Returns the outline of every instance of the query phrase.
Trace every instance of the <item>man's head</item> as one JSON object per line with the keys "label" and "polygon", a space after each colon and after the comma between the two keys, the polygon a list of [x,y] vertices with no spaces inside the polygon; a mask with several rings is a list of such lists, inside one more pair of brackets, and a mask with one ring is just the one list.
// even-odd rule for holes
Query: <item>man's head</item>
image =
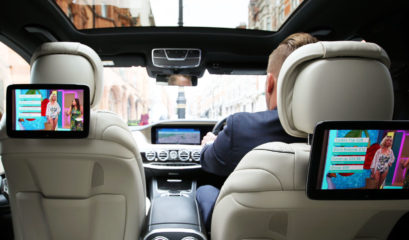
{"label": "man's head", "polygon": [[173,86],[192,86],[192,84],[191,77],[187,75],[178,74],[174,74],[170,76],[168,80],[168,85]]}
{"label": "man's head", "polygon": [[268,64],[267,70],[266,89],[266,96],[267,108],[270,110],[275,109],[277,105],[277,82],[280,71],[283,64],[285,60],[293,51],[302,46],[310,43],[314,43],[318,41],[316,38],[307,33],[296,33],[289,36],[281,42],[277,48],[270,54]]}

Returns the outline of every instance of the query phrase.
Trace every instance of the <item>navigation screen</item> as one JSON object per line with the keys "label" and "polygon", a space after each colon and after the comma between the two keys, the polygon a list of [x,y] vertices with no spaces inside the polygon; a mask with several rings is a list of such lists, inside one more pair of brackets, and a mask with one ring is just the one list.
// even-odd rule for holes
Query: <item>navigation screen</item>
{"label": "navigation screen", "polygon": [[336,130],[332,129],[330,130],[325,130],[325,134],[319,171],[317,189],[327,190],[340,189],[409,189],[409,130]]}
{"label": "navigation screen", "polygon": [[156,131],[156,143],[159,144],[184,144],[199,145],[201,140],[200,130],[199,129],[189,128],[158,128]]}

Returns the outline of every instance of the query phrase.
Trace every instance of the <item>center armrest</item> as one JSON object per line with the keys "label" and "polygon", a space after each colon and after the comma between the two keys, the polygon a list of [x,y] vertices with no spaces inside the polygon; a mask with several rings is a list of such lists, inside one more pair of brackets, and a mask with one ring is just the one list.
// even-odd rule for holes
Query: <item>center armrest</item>
{"label": "center armrest", "polygon": [[195,200],[190,197],[186,196],[164,196],[153,199],[152,203],[152,207],[150,219],[150,224],[186,224],[199,225],[199,218],[196,205]]}
{"label": "center armrest", "polygon": [[164,239],[188,239],[207,240],[206,235],[201,221],[195,196],[196,188],[196,182],[191,180],[181,179],[152,179],[150,190],[150,194],[152,203],[148,218],[148,222],[145,237],[142,239],[147,240],[160,239],[157,237],[162,237]]}

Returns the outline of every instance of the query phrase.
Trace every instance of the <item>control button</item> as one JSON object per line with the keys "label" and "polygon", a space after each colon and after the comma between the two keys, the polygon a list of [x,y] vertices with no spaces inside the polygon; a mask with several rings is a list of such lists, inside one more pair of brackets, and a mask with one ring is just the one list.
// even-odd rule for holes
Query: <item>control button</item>
{"label": "control button", "polygon": [[166,54],[168,58],[181,59],[187,58],[186,57],[188,51],[184,49],[166,49]]}
{"label": "control button", "polygon": [[154,51],[153,49],[153,57],[166,58],[166,55],[164,50],[159,49],[155,49]]}
{"label": "control button", "polygon": [[187,236],[187,237],[182,238],[182,240],[199,240],[196,238],[191,236]]}
{"label": "control button", "polygon": [[153,240],[169,240],[169,239],[163,236],[158,236],[152,239]]}
{"label": "control button", "polygon": [[156,152],[154,151],[149,151],[145,153],[145,156],[148,161],[152,161],[154,160],[156,156]]}
{"label": "control button", "polygon": [[179,159],[182,161],[188,161],[190,156],[189,151],[185,150],[180,150],[179,153]]}
{"label": "control button", "polygon": [[158,152],[158,159],[161,161],[167,161],[169,158],[169,152],[165,150],[162,150]]}
{"label": "control button", "polygon": [[200,160],[200,151],[196,150],[195,150],[193,151],[192,151],[191,155],[193,160],[197,162],[201,161]]}
{"label": "control button", "polygon": [[173,160],[177,159],[178,155],[177,151],[173,150],[171,152],[170,150],[169,156],[170,154],[170,159]]}

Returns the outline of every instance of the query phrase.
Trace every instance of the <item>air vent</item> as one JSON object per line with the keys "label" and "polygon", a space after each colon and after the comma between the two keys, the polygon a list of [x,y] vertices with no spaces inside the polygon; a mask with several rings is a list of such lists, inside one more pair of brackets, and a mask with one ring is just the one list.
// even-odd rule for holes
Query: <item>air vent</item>
{"label": "air vent", "polygon": [[192,236],[188,236],[186,237],[185,237],[182,239],[180,240],[198,240],[198,239]]}
{"label": "air vent", "polygon": [[200,162],[200,151],[192,151],[192,158],[193,160],[198,162],[199,160]]}
{"label": "air vent", "polygon": [[149,151],[145,153],[145,156],[148,161],[153,161],[155,159],[156,155],[157,154],[153,151]]}
{"label": "air vent", "polygon": [[152,49],[152,62],[155,67],[164,68],[195,68],[199,66],[201,61],[201,49],[177,48],[162,48],[158,49]]}
{"label": "air vent", "polygon": [[158,155],[158,159],[161,161],[167,161],[169,157],[169,152],[164,150],[160,151],[159,151]]}
{"label": "air vent", "polygon": [[157,236],[152,240],[169,240],[169,239],[163,236]]}
{"label": "air vent", "polygon": [[189,160],[189,152],[186,150],[180,150],[178,156],[179,154],[179,158],[181,161],[185,161]]}

